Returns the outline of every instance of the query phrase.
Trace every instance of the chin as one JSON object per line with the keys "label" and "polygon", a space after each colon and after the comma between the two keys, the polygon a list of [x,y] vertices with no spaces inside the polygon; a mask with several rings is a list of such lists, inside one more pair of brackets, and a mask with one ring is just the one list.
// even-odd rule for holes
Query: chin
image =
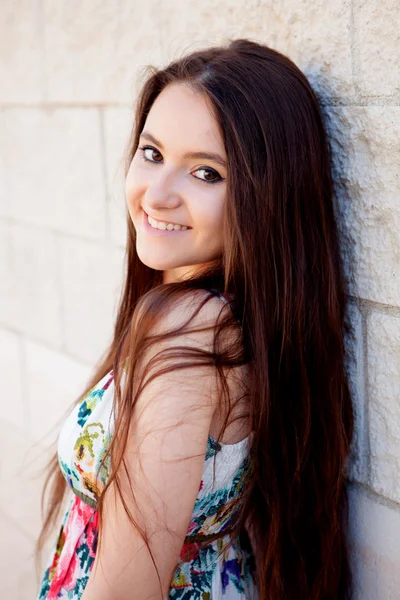
{"label": "chin", "polygon": [[173,269],[181,265],[177,265],[176,262],[157,256],[152,256],[147,253],[141,253],[137,248],[137,254],[141,262],[148,267],[152,269],[161,271]]}

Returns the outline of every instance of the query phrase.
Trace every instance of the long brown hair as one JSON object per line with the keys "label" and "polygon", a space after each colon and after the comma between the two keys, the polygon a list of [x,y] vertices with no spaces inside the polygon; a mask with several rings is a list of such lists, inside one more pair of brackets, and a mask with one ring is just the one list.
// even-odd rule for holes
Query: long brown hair
{"label": "long brown hair", "polygon": [[[254,538],[260,600],[341,599],[352,597],[347,540],[346,462],[353,433],[353,411],[345,372],[343,335],[346,298],[334,208],[330,149],[317,98],[306,77],[289,58],[266,46],[246,39],[235,39],[223,46],[195,51],[161,69],[151,67],[138,99],[126,166],[126,173],[138,146],[140,132],[155,99],[168,84],[181,81],[210,99],[223,139],[228,160],[223,255],[185,281],[162,284],[162,273],[145,266],[137,256],[135,230],[128,215],[126,274],[112,342],[78,401],[110,370],[114,369],[116,415],[115,434],[109,450],[113,466],[110,480],[117,480],[129,427],[129,416],[138,394],[133,385],[137,359],[145,346],[153,342],[145,334],[167,306],[190,291],[214,288],[232,294],[242,330],[241,349],[223,350],[216,344],[214,353],[186,353],[194,365],[201,361],[219,370],[223,381],[225,370],[244,363],[250,366],[247,397],[254,438],[252,449],[252,470],[234,531],[242,532],[246,520]],[[50,500],[38,548],[55,521],[66,485],[55,459],[46,486],[52,481]],[[124,393],[120,388],[122,365],[129,356]],[[217,330],[233,325],[228,316]],[[186,349],[177,347],[180,364]]]}

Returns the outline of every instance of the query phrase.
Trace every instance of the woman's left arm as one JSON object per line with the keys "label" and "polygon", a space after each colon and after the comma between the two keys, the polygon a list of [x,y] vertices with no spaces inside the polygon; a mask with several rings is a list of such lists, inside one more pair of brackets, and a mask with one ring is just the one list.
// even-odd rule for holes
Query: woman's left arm
{"label": "woman's left arm", "polygon": [[[139,397],[133,412],[130,433],[124,455],[125,469],[120,469],[122,500],[114,481],[106,491],[100,532],[101,542],[82,600],[161,600],[168,595],[171,574],[178,561],[190,521],[201,480],[209,430],[217,404],[217,389],[216,370],[211,367],[197,366],[193,368],[183,368],[157,377],[146,386]],[[177,345],[196,346],[211,350],[211,333],[199,332],[180,336],[177,340],[158,342],[144,359],[144,363],[162,349]],[[220,300],[213,298],[201,310],[193,325],[200,326],[214,322],[221,307]],[[185,321],[187,317],[184,308],[180,306],[172,309],[155,333]],[[149,551],[140,534],[127,515],[126,507],[140,529],[146,533],[154,563]],[[160,577],[160,582],[154,564],[156,564]]]}

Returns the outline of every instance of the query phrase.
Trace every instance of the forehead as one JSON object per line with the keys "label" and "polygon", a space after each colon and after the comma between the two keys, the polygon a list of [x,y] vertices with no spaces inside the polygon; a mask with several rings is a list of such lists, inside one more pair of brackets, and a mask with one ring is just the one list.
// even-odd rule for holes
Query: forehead
{"label": "forehead", "polygon": [[144,129],[150,132],[164,144],[171,148],[179,146],[187,150],[214,150],[224,154],[224,147],[218,124],[214,115],[212,105],[206,96],[192,90],[188,85],[181,83],[174,83],[167,86],[158,96],[152,106],[147,117]]}

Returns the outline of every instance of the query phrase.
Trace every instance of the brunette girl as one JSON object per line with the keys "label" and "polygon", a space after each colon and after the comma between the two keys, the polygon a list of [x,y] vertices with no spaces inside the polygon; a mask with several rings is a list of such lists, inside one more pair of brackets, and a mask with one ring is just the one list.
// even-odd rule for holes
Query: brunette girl
{"label": "brunette girl", "polygon": [[126,166],[126,202],[128,230],[125,279],[112,342],[61,431],[53,465],[50,501],[39,547],[58,517],[63,498],[68,502],[39,593],[38,599],[129,600],[183,599],[340,600],[351,597],[347,536],[346,462],[353,431],[353,413],[344,366],[343,330],[346,299],[334,212],[330,150],[317,99],[306,77],[289,58],[268,47],[243,38],[224,45],[194,52],[161,69],[152,68],[139,96]]}

